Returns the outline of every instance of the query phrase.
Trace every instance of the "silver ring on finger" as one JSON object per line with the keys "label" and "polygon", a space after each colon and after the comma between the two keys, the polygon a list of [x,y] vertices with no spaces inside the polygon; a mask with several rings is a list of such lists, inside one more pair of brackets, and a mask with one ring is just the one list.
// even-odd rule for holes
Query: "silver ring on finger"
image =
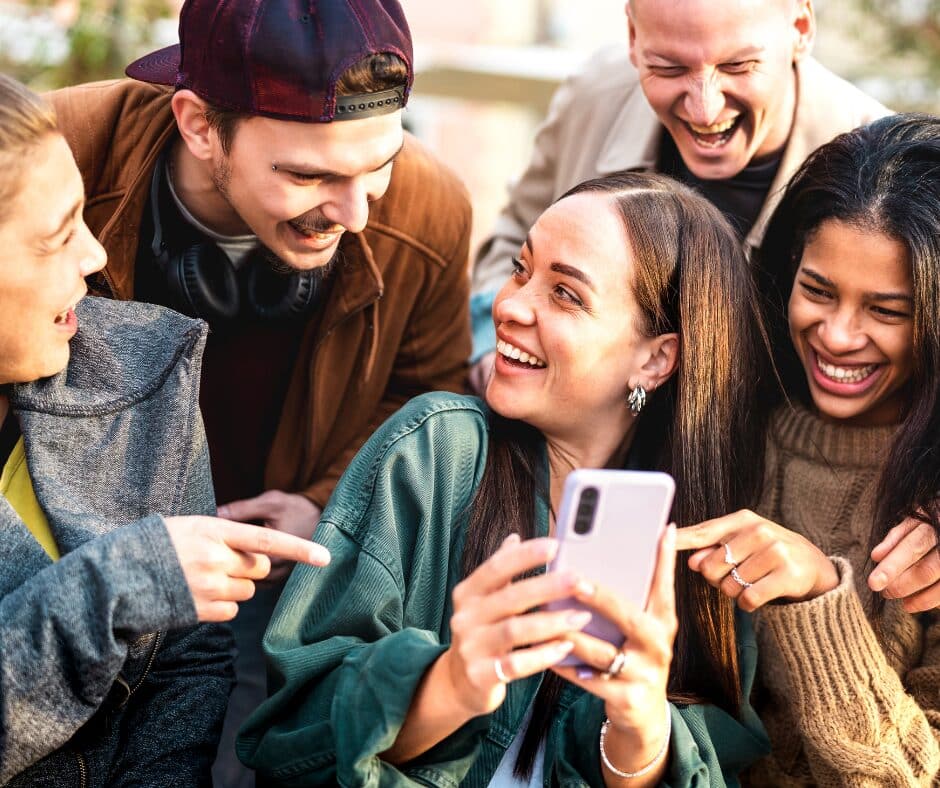
{"label": "silver ring on finger", "polygon": [[737,566],[733,566],[730,573],[731,578],[740,586],[745,589],[753,586],[753,583],[746,580],[742,577],[738,571]]}
{"label": "silver ring on finger", "polygon": [[724,549],[724,563],[731,566],[736,567],[737,563],[733,558],[730,546],[728,543],[723,543],[722,545]]}
{"label": "silver ring on finger", "polygon": [[494,671],[499,682],[503,684],[507,684],[511,681],[504,671],[500,657],[494,660]]}
{"label": "silver ring on finger", "polygon": [[600,678],[607,680],[617,677],[623,669],[626,659],[626,655],[622,650],[618,650],[611,662],[608,666],[605,671],[600,674]]}

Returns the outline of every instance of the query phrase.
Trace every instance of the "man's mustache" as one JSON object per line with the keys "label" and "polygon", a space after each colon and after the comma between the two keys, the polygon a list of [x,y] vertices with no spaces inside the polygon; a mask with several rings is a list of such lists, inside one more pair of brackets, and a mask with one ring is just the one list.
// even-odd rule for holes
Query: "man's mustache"
{"label": "man's mustache", "polygon": [[326,217],[305,215],[290,220],[289,223],[299,229],[307,232],[326,233],[344,232],[346,228],[337,223],[330,221]]}

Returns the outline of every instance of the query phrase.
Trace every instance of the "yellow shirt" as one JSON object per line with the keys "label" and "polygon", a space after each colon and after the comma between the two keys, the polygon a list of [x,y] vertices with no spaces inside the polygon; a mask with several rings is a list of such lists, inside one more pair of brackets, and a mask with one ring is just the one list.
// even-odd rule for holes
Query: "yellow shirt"
{"label": "yellow shirt", "polygon": [[60,559],[60,553],[56,544],[47,519],[35,495],[26,461],[24,440],[20,436],[0,474],[0,495],[4,496],[40,544],[54,561]]}

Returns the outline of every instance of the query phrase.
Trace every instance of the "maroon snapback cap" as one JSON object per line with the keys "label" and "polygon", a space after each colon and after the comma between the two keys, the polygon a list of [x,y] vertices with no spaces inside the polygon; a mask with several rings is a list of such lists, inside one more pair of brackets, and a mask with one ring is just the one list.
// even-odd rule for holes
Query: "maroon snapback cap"
{"label": "maroon snapback cap", "polygon": [[[219,108],[294,121],[321,122],[367,117],[395,111],[405,106],[413,81],[413,52],[409,28],[398,0],[186,0],[181,11],[179,26],[180,43],[149,54],[127,66],[126,75],[142,81],[189,89]],[[408,81],[391,90],[336,98],[336,81],[350,67],[366,57],[381,53],[397,55],[407,65]]]}

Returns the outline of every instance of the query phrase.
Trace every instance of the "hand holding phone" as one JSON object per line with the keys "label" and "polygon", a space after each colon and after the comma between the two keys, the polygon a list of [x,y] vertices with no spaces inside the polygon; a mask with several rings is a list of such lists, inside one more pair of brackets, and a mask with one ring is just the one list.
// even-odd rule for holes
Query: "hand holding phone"
{"label": "hand holding phone", "polygon": [[[559,550],[549,570],[573,571],[590,582],[609,589],[642,609],[646,607],[656,562],[659,543],[668,519],[675,487],[673,479],[667,474],[657,472],[577,469],[567,477],[556,526]],[[619,648],[625,637],[619,626],[594,611],[594,617],[583,632],[606,641]],[[546,604],[548,610],[590,609],[575,599],[569,598]],[[578,665],[582,662],[572,653],[561,665]]]}

